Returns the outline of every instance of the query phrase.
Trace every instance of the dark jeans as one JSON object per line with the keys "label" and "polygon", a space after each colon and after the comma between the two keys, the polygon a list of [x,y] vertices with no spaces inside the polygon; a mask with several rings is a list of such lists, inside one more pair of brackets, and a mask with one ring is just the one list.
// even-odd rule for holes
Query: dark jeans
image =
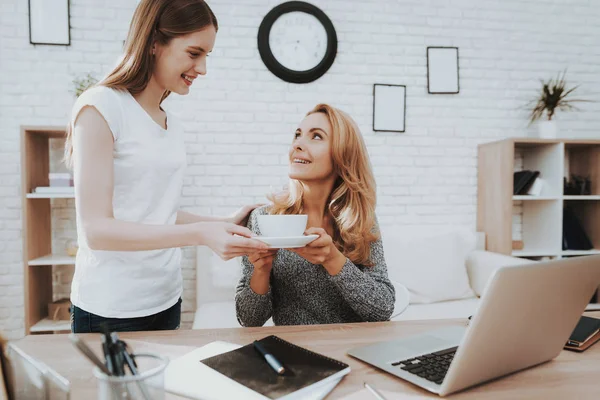
{"label": "dark jeans", "polygon": [[131,318],[106,318],[90,313],[75,306],[72,307],[71,322],[71,330],[75,333],[103,333],[107,327],[110,332],[142,331],[165,330],[174,330],[179,328],[181,316],[181,298],[175,305],[168,309],[153,315],[143,317]]}

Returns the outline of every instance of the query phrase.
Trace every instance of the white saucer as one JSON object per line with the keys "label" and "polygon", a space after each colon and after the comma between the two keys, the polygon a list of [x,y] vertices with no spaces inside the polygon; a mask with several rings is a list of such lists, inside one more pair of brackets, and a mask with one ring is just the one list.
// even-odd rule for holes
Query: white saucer
{"label": "white saucer", "polygon": [[287,237],[276,237],[256,236],[252,237],[270,246],[269,248],[273,249],[280,248],[300,248],[305,246],[319,237],[319,235],[314,234],[312,235],[307,235]]}

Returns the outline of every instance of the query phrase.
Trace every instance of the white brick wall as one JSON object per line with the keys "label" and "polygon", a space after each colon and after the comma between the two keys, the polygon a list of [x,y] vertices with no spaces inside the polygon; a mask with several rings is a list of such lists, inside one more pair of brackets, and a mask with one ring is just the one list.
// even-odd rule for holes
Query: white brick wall
{"label": "white brick wall", "polygon": [[[340,49],[332,69],[318,81],[307,85],[290,85],[275,78],[262,64],[256,46],[256,33],[262,18],[278,1],[244,0],[210,1],[221,25],[214,53],[208,61],[209,76],[196,82],[189,97],[168,99],[168,108],[183,115],[190,163],[182,200],[187,210],[209,214],[226,214],[243,204],[261,200],[270,187],[279,187],[286,179],[285,153],[295,125],[316,102],[329,102],[349,112],[361,126],[372,158],[379,187],[378,212],[381,223],[475,225],[476,201],[476,144],[511,136],[523,136],[533,133],[533,128],[527,128],[525,104],[537,93],[540,78],[546,79],[567,68],[570,82],[580,84],[579,95],[595,99],[600,91],[600,6],[591,0],[415,0],[366,2],[355,0],[312,1],[327,13],[336,27]],[[132,0],[71,0],[71,47],[30,46],[28,38],[27,1],[3,0],[0,5],[0,258],[0,329],[13,338],[23,335],[19,130],[20,125],[64,125],[73,100],[72,78],[91,72],[97,76],[107,72],[117,58],[136,2]],[[372,132],[372,83],[407,84],[406,134]],[[459,46],[461,94],[457,95],[428,95],[426,85],[426,46]],[[558,115],[562,136],[587,138],[599,136],[600,103],[583,103],[584,112]],[[185,289],[183,318],[189,327],[195,303],[195,274],[192,249],[187,249],[184,264]],[[53,221],[62,227],[52,245],[60,247],[73,231],[71,220],[73,201],[56,201]]]}

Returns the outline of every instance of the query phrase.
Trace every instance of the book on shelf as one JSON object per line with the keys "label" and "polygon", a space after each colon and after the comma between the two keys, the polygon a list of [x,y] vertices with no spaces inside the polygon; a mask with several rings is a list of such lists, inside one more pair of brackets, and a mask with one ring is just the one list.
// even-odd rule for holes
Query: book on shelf
{"label": "book on shelf", "polygon": [[540,196],[544,185],[544,180],[542,179],[538,176],[534,181],[527,192],[527,195],[538,196]]}
{"label": "book on shelf", "polygon": [[[540,174],[541,173],[538,171],[524,170],[520,171],[514,172],[513,177],[513,195],[521,195],[528,194],[534,183]],[[541,193],[541,187],[538,189],[536,187],[536,191],[539,190]]]}
{"label": "book on shelf", "polygon": [[590,240],[576,214],[568,205],[563,208],[563,237],[562,250],[590,250],[594,248]]}

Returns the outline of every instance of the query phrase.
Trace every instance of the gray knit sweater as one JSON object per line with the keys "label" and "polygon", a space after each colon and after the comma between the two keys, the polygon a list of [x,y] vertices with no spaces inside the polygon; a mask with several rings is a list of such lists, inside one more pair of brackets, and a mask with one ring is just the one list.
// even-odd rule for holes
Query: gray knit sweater
{"label": "gray knit sweater", "polygon": [[[371,256],[374,266],[370,267],[355,264],[348,259],[339,273],[331,277],[322,265],[314,265],[290,250],[280,249],[275,256],[271,271],[269,291],[263,295],[256,294],[249,285],[254,267],[246,255],[242,259],[242,276],[237,286],[235,299],[237,318],[242,326],[262,326],[272,315],[275,325],[292,325],[379,321],[389,320],[394,308],[395,296],[394,288],[388,277],[381,238],[371,244]],[[260,236],[256,215],[268,214],[268,206],[264,206],[253,211],[249,219],[248,228]]]}

